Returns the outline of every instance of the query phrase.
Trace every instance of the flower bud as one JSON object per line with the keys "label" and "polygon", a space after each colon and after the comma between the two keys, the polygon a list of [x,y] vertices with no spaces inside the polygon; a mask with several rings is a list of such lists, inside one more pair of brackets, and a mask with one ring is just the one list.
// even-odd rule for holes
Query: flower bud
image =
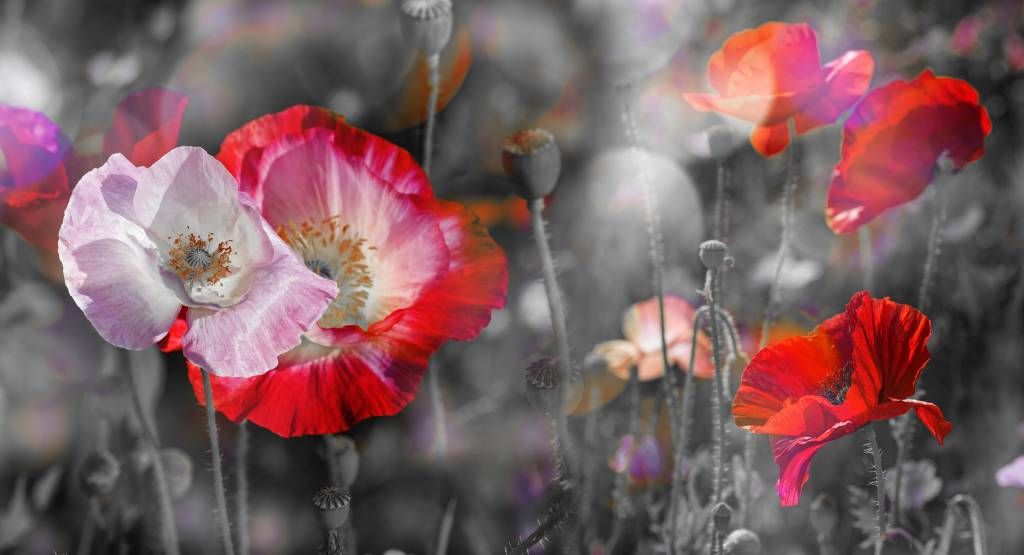
{"label": "flower bud", "polygon": [[714,507],[712,515],[715,531],[723,534],[728,530],[732,514],[732,509],[727,503],[721,502]]}
{"label": "flower bud", "polygon": [[80,485],[84,493],[91,497],[95,496],[102,497],[111,494],[116,486],[121,473],[120,462],[108,451],[104,450],[91,453],[85,458],[79,472]]}
{"label": "flower bud", "polygon": [[762,549],[761,542],[757,534],[750,530],[741,528],[733,531],[726,538],[723,544],[723,548],[726,555],[759,555]]}
{"label": "flower bud", "polygon": [[812,527],[819,536],[827,538],[831,536],[837,525],[838,521],[838,513],[836,504],[832,497],[823,493],[817,496],[811,504],[809,517]]}
{"label": "flower bud", "polygon": [[528,200],[543,198],[553,192],[559,178],[561,167],[560,151],[553,134],[546,130],[538,128],[522,130],[507,137],[504,142],[502,153],[502,164],[506,175],[513,181],[518,195]]}
{"label": "flower bud", "polygon": [[723,242],[716,240],[708,240],[700,244],[699,249],[699,255],[700,259],[706,268],[710,270],[716,270],[722,267],[726,260],[728,253],[727,246]]}
{"label": "flower bud", "polygon": [[359,456],[354,442],[350,437],[342,435],[326,435],[325,440],[325,456],[330,461],[329,466],[333,473],[332,480],[344,488],[349,488],[354,482],[358,474],[359,466]]}
{"label": "flower bud", "polygon": [[318,521],[324,531],[336,530],[342,526],[348,518],[351,495],[349,490],[328,486],[320,489],[313,497],[313,504],[318,509],[317,514]]}
{"label": "flower bud", "polygon": [[407,43],[418,49],[426,56],[432,56],[441,52],[449,41],[452,33],[452,5],[451,0],[403,0],[400,7],[401,15],[401,26],[402,34]]}
{"label": "flower bud", "polygon": [[734,140],[733,133],[727,125],[715,125],[707,130],[706,135],[710,155],[718,161],[723,162],[730,156],[734,149]]}

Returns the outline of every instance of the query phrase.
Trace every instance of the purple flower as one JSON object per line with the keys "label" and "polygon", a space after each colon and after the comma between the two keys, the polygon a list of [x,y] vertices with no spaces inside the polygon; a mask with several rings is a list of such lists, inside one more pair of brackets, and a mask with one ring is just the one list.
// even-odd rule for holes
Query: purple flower
{"label": "purple flower", "polygon": [[995,477],[998,484],[1003,487],[1011,487],[1024,489],[1024,455],[1018,457],[1013,461],[997,470]]}
{"label": "purple flower", "polygon": [[623,472],[628,470],[630,479],[635,483],[644,484],[652,482],[662,475],[663,467],[660,448],[655,437],[649,434],[643,434],[638,443],[632,434],[626,434],[620,441],[619,447],[613,455],[609,463],[610,468],[616,472]]}
{"label": "purple flower", "polygon": [[165,336],[184,308],[189,330],[181,342],[187,359],[215,374],[230,377],[252,377],[277,366],[277,356],[299,345],[301,334],[311,328],[337,294],[336,284],[309,271],[261,217],[258,208],[249,196],[239,193],[235,181],[220,162],[198,147],[179,147],[167,153],[149,168],[135,166],[123,156],[115,153],[104,165],[86,174],[73,190],[59,234],[59,254],[70,295],[104,339],[119,347],[138,350],[153,345]]}

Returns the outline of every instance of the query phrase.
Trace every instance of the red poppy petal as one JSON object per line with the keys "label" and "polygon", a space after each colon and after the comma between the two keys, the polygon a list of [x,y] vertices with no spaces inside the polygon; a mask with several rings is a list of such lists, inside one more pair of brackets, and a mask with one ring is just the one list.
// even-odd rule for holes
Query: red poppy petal
{"label": "red poppy petal", "polygon": [[940,445],[943,444],[945,436],[949,434],[952,429],[952,425],[944,416],[940,408],[933,403],[911,399],[898,400],[894,399],[881,404],[872,411],[870,416],[870,420],[886,420],[904,414],[909,410],[913,409],[918,417]]}
{"label": "red poppy petal", "polygon": [[830,124],[836,120],[840,114],[852,106],[869,88],[874,68],[874,59],[868,51],[850,51],[824,66],[822,70],[826,83],[821,96],[794,116],[794,120],[797,134],[802,134],[814,129]]}
{"label": "red poppy petal", "polygon": [[794,506],[798,504],[801,490],[809,478],[809,466],[814,455],[825,443],[852,433],[859,427],[852,422],[846,421],[837,423],[823,433],[817,436],[783,437],[772,436],[772,448],[774,457],[779,468],[779,476],[776,486],[781,506]]}
{"label": "red poppy petal", "polygon": [[262,200],[260,189],[258,170],[265,149],[285,137],[303,136],[306,130],[318,128],[333,130],[336,144],[342,148],[353,162],[363,164],[383,182],[389,184],[400,193],[432,197],[432,188],[426,175],[408,152],[388,141],[347,124],[342,116],[323,108],[305,105],[297,105],[280,112],[266,115],[251,121],[228,135],[223,142],[217,157],[239,181],[241,190],[248,192],[258,201]]}
{"label": "red poppy petal", "polygon": [[759,126],[755,127],[750,136],[751,143],[754,149],[760,154],[765,157],[771,157],[780,153],[787,147],[790,141],[788,125],[785,121],[783,123],[772,126]]}
{"label": "red poppy petal", "polygon": [[188,330],[187,315],[188,307],[182,307],[181,311],[169,330],[167,335],[157,343],[158,348],[163,352],[172,352],[181,350],[182,346],[182,339]]}
{"label": "red poppy petal", "polygon": [[104,158],[116,153],[122,153],[136,166],[150,166],[177,145],[181,125],[189,99],[183,94],[163,88],[150,88],[132,94],[123,99],[116,108],[111,128],[106,133],[104,139]]}

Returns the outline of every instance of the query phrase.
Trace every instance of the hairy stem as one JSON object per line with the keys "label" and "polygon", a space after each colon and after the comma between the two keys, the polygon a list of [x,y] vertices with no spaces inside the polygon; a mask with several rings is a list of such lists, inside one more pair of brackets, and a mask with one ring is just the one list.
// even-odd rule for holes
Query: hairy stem
{"label": "hairy stem", "polygon": [[863,285],[865,290],[870,291],[874,289],[874,264],[872,252],[872,242],[870,229],[867,225],[863,225],[858,230],[859,255],[863,274]]}
{"label": "hairy stem", "polygon": [[213,399],[212,388],[208,371],[202,370],[207,418],[207,423],[211,452],[214,480],[214,490],[217,507],[217,515],[221,531],[225,555],[235,555],[234,547],[228,517],[222,465],[216,422],[216,412]]}
{"label": "hairy stem", "polygon": [[139,419],[142,430],[144,448],[152,461],[160,518],[161,542],[164,553],[171,555],[178,555],[179,547],[172,503],[163,462],[159,452],[159,442],[155,427],[148,417],[142,407],[140,395],[131,366],[131,357],[130,353],[125,352],[125,362],[123,366],[126,382],[130,390],[133,407]]}
{"label": "hairy stem", "polygon": [[713,502],[717,504],[722,500],[722,492],[724,476],[724,456],[726,445],[724,411],[727,407],[724,391],[728,385],[723,382],[723,371],[721,363],[721,343],[719,338],[718,313],[716,306],[717,300],[713,292],[720,273],[716,268],[709,271],[709,281],[708,300],[711,307],[710,314],[710,327],[712,340],[713,378],[713,419],[715,427],[714,447]]}
{"label": "hairy stem", "polygon": [[236,443],[236,477],[237,497],[236,501],[238,542],[239,555],[248,555],[250,543],[249,536],[248,497],[247,455],[248,451],[249,435],[247,420],[243,420],[239,425]]}
{"label": "hairy stem", "polygon": [[429,76],[428,112],[426,132],[423,157],[423,168],[425,173],[429,176],[431,172],[433,152],[434,133],[436,124],[436,113],[440,87],[439,86],[439,54],[434,54],[427,57]]}
{"label": "hairy stem", "polygon": [[797,156],[798,145],[793,120],[789,120],[789,131],[794,140],[788,149],[787,164],[787,174],[783,189],[781,222],[782,230],[773,280],[769,289],[769,297],[762,324],[759,349],[763,349],[767,344],[777,308],[781,275],[785,260],[788,253],[792,230],[792,222],[794,198],[799,178],[799,170]]}
{"label": "hairy stem", "polygon": [[930,306],[930,296],[932,283],[938,267],[938,262],[944,237],[943,232],[946,216],[945,196],[940,183],[934,183],[931,188],[934,201],[934,210],[929,237],[927,254],[919,291],[918,310],[926,314]]}
{"label": "hairy stem", "polygon": [[883,549],[887,527],[885,505],[886,496],[885,491],[885,473],[882,464],[882,455],[879,448],[875,431],[872,426],[867,426],[866,430],[867,442],[866,450],[872,457],[872,471],[874,475],[873,483],[876,489],[876,517],[877,537],[874,550],[875,555],[881,555]]}

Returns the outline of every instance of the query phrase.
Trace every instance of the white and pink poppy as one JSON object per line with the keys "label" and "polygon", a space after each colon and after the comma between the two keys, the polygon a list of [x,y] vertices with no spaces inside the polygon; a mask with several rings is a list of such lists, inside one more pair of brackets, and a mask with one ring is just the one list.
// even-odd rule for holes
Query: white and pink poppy
{"label": "white and pink poppy", "polygon": [[122,349],[144,349],[164,339],[181,313],[189,326],[180,343],[187,359],[216,375],[235,377],[257,376],[278,365],[278,356],[300,344],[300,335],[316,323],[339,290],[334,282],[311,273],[264,221],[251,197],[238,191],[237,184],[221,163],[198,147],[179,147],[170,151],[148,168],[136,166],[119,153],[112,156],[104,165],[86,174],[73,189],[59,234],[58,252],[71,296],[103,338]]}

